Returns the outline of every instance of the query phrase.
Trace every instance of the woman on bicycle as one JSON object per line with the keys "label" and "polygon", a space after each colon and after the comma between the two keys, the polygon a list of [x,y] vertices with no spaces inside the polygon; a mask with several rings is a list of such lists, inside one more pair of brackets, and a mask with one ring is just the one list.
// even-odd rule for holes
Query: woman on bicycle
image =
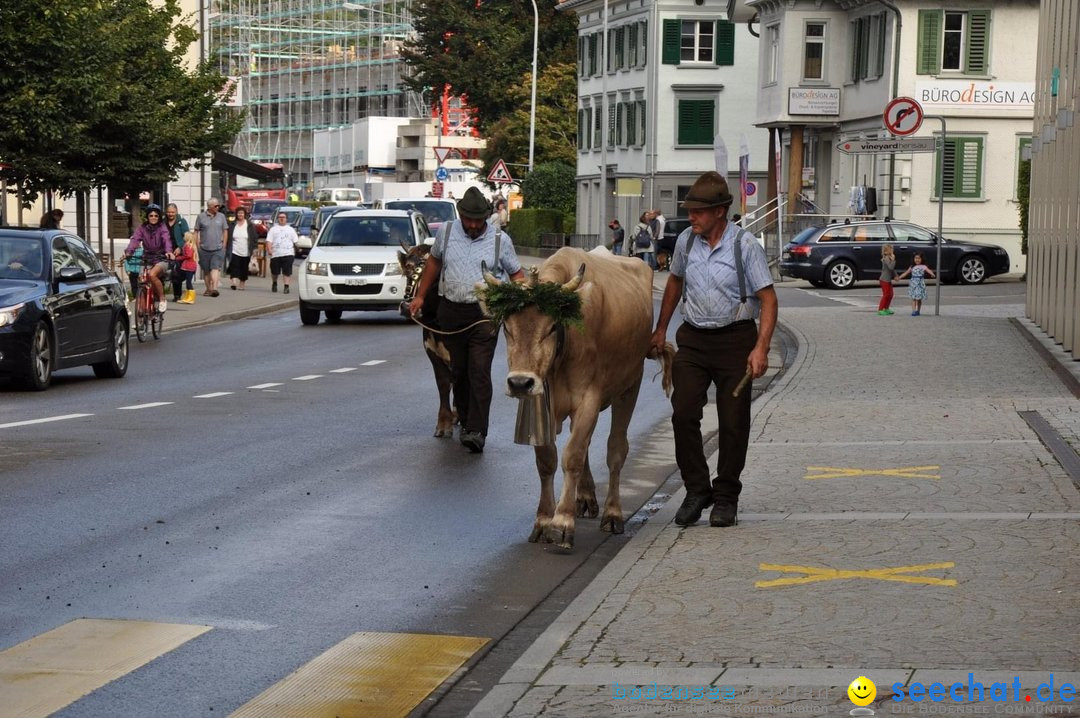
{"label": "woman on bicycle", "polygon": [[159,312],[165,312],[167,307],[164,295],[162,280],[167,269],[167,260],[173,258],[172,250],[173,248],[169,230],[162,221],[162,210],[158,204],[149,204],[146,210],[146,221],[136,229],[125,251],[125,255],[129,256],[141,245],[143,249],[143,262],[152,265],[149,273]]}

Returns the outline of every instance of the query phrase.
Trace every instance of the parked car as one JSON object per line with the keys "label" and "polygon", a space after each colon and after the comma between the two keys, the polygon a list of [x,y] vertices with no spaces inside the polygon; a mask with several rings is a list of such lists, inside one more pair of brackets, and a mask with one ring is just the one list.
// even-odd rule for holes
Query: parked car
{"label": "parked car", "polygon": [[397,310],[404,297],[406,282],[399,265],[398,256],[402,243],[411,246],[434,242],[420,213],[409,210],[361,210],[349,208],[332,215],[327,219],[299,273],[299,312],[303,325],[316,325],[322,311],[330,324],[340,321],[343,311]]}
{"label": "parked car", "polygon": [[677,240],[681,233],[691,225],[688,217],[675,217],[666,220],[663,233],[658,244],[656,257],[658,265],[661,269],[668,269]]}
{"label": "parked car", "polygon": [[330,205],[326,206],[322,206],[315,210],[315,214],[312,227],[312,233],[311,238],[313,247],[317,238],[319,231],[329,217],[338,212],[348,209],[350,208],[346,206]]}
{"label": "parked car", "polygon": [[376,204],[377,208],[388,209],[410,209],[420,212],[424,217],[432,234],[436,234],[445,222],[458,219],[457,206],[455,200],[435,198],[396,198],[379,200]]}
{"label": "parked car", "polygon": [[279,199],[272,199],[268,200],[257,200],[253,202],[249,220],[255,225],[257,233],[260,238],[265,237],[270,226],[275,222],[276,214],[278,209],[284,207],[288,210],[290,209]]}
{"label": "parked car", "polygon": [[49,387],[54,371],[89,364],[98,377],[121,378],[128,369],[129,318],[124,287],[115,275],[107,273],[98,258],[82,239],[61,230],[32,230],[0,227],[0,376],[12,377],[34,391]]}
{"label": "parked car", "polygon": [[[925,264],[937,272],[937,235],[928,229],[908,222],[873,220],[813,227],[801,231],[783,250],[779,267],[780,275],[811,281],[814,286],[844,289],[861,280],[878,280],[881,269],[881,248],[884,243],[893,243],[898,273],[911,266],[913,255],[920,252]],[[988,277],[1009,272],[1010,263],[1007,251],[999,246],[973,242],[945,239],[941,240],[941,280],[946,283],[979,284]]]}
{"label": "parked car", "polygon": [[362,191],[357,188],[323,188],[316,191],[314,199],[319,202],[329,202],[343,206],[351,206],[356,207],[365,201]]}

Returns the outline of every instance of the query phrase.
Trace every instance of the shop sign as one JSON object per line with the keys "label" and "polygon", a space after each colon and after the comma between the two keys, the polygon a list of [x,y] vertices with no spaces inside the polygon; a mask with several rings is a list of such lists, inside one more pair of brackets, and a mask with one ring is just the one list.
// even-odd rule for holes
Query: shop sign
{"label": "shop sign", "polygon": [[837,88],[803,88],[789,88],[788,115],[839,115],[841,90]]}
{"label": "shop sign", "polygon": [[992,114],[997,111],[1017,111],[1033,113],[1035,97],[1035,83],[958,80],[937,80],[933,81],[916,81],[914,98],[929,112],[948,110],[972,110],[984,114]]}

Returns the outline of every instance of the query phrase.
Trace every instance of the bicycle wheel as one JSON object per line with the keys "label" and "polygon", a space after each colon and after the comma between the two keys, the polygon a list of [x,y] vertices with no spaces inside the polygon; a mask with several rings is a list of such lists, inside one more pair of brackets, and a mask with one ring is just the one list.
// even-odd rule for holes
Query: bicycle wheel
{"label": "bicycle wheel", "polygon": [[139,288],[137,295],[135,309],[135,327],[137,339],[141,343],[146,341],[150,333],[150,309],[149,304],[152,300],[148,287],[143,286]]}
{"label": "bicycle wheel", "polygon": [[154,339],[159,339],[162,331],[163,322],[164,318],[164,314],[156,310],[156,307],[151,317],[151,321],[150,323],[152,332]]}

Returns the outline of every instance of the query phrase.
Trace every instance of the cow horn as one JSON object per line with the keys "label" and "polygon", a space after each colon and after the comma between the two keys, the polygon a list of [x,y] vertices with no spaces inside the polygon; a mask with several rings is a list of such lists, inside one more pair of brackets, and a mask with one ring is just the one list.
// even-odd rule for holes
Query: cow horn
{"label": "cow horn", "polygon": [[482,261],[482,276],[489,286],[499,286],[502,282],[489,271],[486,261]]}
{"label": "cow horn", "polygon": [[576,291],[580,285],[583,279],[585,271],[585,265],[583,262],[574,277],[563,285],[562,288],[567,291]]}
{"label": "cow horn", "polygon": [[404,240],[400,240],[399,244],[407,256],[411,250],[411,248]]}

